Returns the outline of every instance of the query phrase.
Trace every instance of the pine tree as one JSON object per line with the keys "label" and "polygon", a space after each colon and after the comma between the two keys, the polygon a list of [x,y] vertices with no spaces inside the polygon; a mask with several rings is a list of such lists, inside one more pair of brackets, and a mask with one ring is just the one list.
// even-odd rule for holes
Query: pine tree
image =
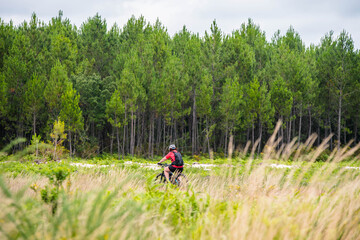
{"label": "pine tree", "polygon": [[54,121],[52,133],[51,131],[50,136],[53,140],[54,148],[53,159],[56,160],[57,160],[57,150],[58,146],[62,146],[61,145],[65,139],[66,139],[67,135],[65,132],[65,125],[63,121],[59,118],[58,119]]}
{"label": "pine tree", "polygon": [[75,147],[73,150],[72,145],[72,139],[73,133],[76,138],[76,132],[79,131],[83,130],[83,120],[82,111],[79,106],[79,102],[80,96],[73,87],[71,83],[67,83],[66,88],[62,96],[61,97],[61,105],[60,118],[65,120],[66,127],[68,131],[68,135],[70,155],[71,157],[75,152]]}
{"label": "pine tree", "polygon": [[248,85],[246,89],[246,112],[245,114],[251,118],[249,118],[252,128],[252,145],[255,141],[255,123],[258,123],[259,127],[259,134],[258,139],[260,139],[259,149],[260,151],[260,147],[263,130],[264,123],[270,127],[272,126],[272,120],[274,113],[274,109],[271,102],[271,94],[269,93],[265,84],[260,85],[259,81],[255,77]]}
{"label": "pine tree", "polygon": [[44,87],[44,83],[41,78],[42,77],[38,77],[35,73],[32,77],[26,84],[25,101],[24,106],[25,104],[25,110],[28,115],[28,116],[32,121],[33,131],[33,135],[37,134],[36,133],[36,125],[39,113],[44,107],[44,99],[43,95]]}
{"label": "pine tree", "polygon": [[[242,110],[244,105],[243,94],[242,88],[238,79],[235,77],[233,78],[226,78],[225,84],[223,86],[220,105],[219,107],[223,117],[223,124],[225,131],[225,136],[224,153],[228,148],[228,138],[232,141],[235,129],[239,127],[241,118],[242,118],[244,113]],[[229,142],[229,144],[233,145],[233,142]]]}
{"label": "pine tree", "polygon": [[45,99],[49,113],[50,122],[52,122],[56,119],[60,112],[61,108],[61,97],[65,91],[66,87],[69,82],[68,78],[67,73],[64,66],[58,61],[57,62],[53,67],[52,67],[49,79],[45,87],[44,92]]}
{"label": "pine tree", "polygon": [[4,117],[6,115],[8,98],[7,94],[8,90],[7,88],[7,84],[5,80],[4,74],[2,73],[0,73],[0,118]]}
{"label": "pine tree", "polygon": [[107,25],[106,20],[101,18],[101,17],[98,13],[93,17],[88,19],[86,22],[81,25],[80,30],[81,33],[78,39],[79,52],[83,58],[85,58],[94,63],[93,65],[94,73],[99,74],[103,78],[107,76],[107,72],[109,60],[109,55],[107,40]]}
{"label": "pine tree", "polygon": [[[120,141],[119,130],[122,124],[124,116],[125,107],[121,99],[120,91],[116,90],[115,90],[111,97],[109,101],[106,102],[106,116],[108,121],[116,130],[117,147],[118,153],[118,157],[120,160]],[[124,156],[124,151],[123,154]]]}

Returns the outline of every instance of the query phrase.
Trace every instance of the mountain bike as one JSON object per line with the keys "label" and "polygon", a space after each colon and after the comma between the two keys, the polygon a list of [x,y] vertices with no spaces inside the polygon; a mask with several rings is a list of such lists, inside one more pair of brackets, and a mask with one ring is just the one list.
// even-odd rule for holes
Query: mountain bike
{"label": "mountain bike", "polygon": [[[179,174],[177,173],[170,172],[169,175],[169,181],[173,184],[179,187],[184,186],[186,185],[187,181],[187,180],[186,176],[182,173]],[[158,174],[155,178],[155,182],[158,183],[166,183],[166,178],[163,170],[162,172]],[[157,164],[163,168],[170,166],[169,164],[163,164],[159,163]]]}

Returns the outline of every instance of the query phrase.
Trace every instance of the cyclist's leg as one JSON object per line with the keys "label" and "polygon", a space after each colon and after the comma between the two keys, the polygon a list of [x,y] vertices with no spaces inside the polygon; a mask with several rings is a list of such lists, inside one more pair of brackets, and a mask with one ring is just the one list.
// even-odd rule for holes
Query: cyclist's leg
{"label": "cyclist's leg", "polygon": [[169,174],[170,170],[169,167],[165,167],[164,170],[164,174],[167,181],[168,183],[169,179]]}
{"label": "cyclist's leg", "polygon": [[174,173],[176,177],[176,178],[180,184],[181,181],[181,177],[183,169],[181,168],[177,168]]}
{"label": "cyclist's leg", "polygon": [[171,181],[174,185],[176,182],[176,181],[178,174],[177,168],[173,167],[174,166],[170,166],[168,167],[170,172],[172,173],[171,177]]}

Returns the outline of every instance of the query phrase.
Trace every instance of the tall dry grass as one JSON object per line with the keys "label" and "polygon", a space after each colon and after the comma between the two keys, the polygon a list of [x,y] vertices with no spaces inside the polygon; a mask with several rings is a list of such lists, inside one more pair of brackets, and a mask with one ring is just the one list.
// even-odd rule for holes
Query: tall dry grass
{"label": "tall dry grass", "polygon": [[[280,142],[276,137],[277,125],[275,132],[264,147],[262,158],[258,159],[255,154],[256,145],[251,148],[249,144],[244,148],[251,153],[245,166],[235,167],[224,167],[216,174],[211,173],[205,177],[199,174],[188,174],[189,185],[180,189],[170,186],[154,185],[151,178],[142,174],[140,170],[114,169],[106,173],[80,173],[72,174],[68,182],[63,184],[69,188],[61,197],[59,209],[55,216],[51,215],[48,207],[41,202],[38,195],[27,188],[21,193],[22,188],[35,182],[40,186],[48,184],[47,179],[36,175],[20,175],[15,178],[9,178],[5,175],[0,205],[0,219],[1,225],[0,238],[17,239],[25,238],[38,239],[214,239],[360,239],[360,171],[345,169],[339,162],[346,160],[358,161],[359,157],[355,155],[359,149],[359,145],[350,148],[350,144],[340,149],[333,150],[325,163],[320,164],[315,161],[328,147],[330,137],[324,140],[318,148],[313,147],[317,135],[313,135],[304,143],[299,143],[295,140],[286,145],[279,146]],[[287,160],[291,158],[292,162],[287,162],[289,168],[272,168],[275,159]]]}
{"label": "tall dry grass", "polygon": [[[351,170],[341,167],[338,163],[346,159],[352,158],[352,161],[358,161],[360,156],[353,156],[359,150],[360,144],[350,148],[351,143],[340,149],[334,149],[325,163],[320,167],[314,162],[327,148],[331,136],[325,139],[319,147],[312,149],[317,136],[313,135],[304,143],[298,144],[295,140],[284,146],[278,146],[280,139],[276,139],[276,134],[281,123],[278,123],[272,136],[264,148],[264,154],[260,164],[253,166],[254,154],[257,144],[254,145],[250,153],[250,158],[242,175],[230,178],[213,178],[206,184],[199,184],[204,192],[209,193],[212,199],[220,199],[227,203],[226,214],[215,214],[210,210],[208,218],[204,218],[201,224],[202,228],[198,239],[339,239],[360,239],[360,177],[359,170]],[[273,169],[269,168],[274,159],[289,160],[290,156],[293,161],[289,168],[279,169]],[[223,219],[219,216],[228,216],[227,221]],[[220,219],[223,224],[215,224]]]}

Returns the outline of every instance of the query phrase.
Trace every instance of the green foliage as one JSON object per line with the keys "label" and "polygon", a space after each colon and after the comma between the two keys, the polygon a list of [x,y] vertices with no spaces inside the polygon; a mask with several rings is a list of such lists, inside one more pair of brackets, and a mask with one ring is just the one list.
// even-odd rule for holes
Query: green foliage
{"label": "green foliage", "polygon": [[8,98],[7,94],[8,90],[7,87],[7,83],[5,82],[5,78],[2,72],[0,75],[0,117],[5,116],[7,108],[7,98]]}
{"label": "green foliage", "polygon": [[[70,168],[69,162],[41,164],[47,171],[39,174],[46,174],[50,181],[48,185],[40,187],[35,183],[30,186],[38,195],[27,194],[28,185],[16,193],[11,184],[37,181],[44,182],[35,175],[26,172],[26,166],[35,166],[28,163],[6,163],[8,167],[12,164],[20,164],[24,171],[19,177],[10,176],[8,171],[0,176],[0,189],[4,200],[0,204],[1,214],[0,236],[6,238],[71,238],[157,239],[170,238],[193,239],[207,239],[223,237],[230,238],[244,232],[238,229],[243,224],[250,230],[246,234],[246,238],[254,238],[260,234],[264,238],[271,238],[275,232],[281,236],[298,237],[328,233],[338,237],[345,231],[358,233],[357,220],[352,225],[347,221],[339,221],[339,216],[355,218],[358,210],[359,189],[350,190],[347,185],[355,186],[360,176],[357,170],[344,170],[343,166],[352,165],[348,162],[342,163],[315,163],[300,161],[296,163],[281,161],[256,159],[252,161],[238,161],[242,164],[251,164],[250,168],[242,167],[231,168],[219,165],[205,175],[203,170],[186,168],[186,173],[191,179],[189,188],[181,189],[168,185],[157,185],[153,183],[154,172],[141,167],[133,171],[129,165],[123,168],[107,168],[107,171],[94,171],[88,170],[81,172]],[[330,229],[316,228],[316,225],[330,221],[342,225]],[[306,234],[292,229],[305,225],[313,226]],[[112,160],[111,156],[104,156],[104,159],[94,159],[98,165]],[[66,180],[70,181],[69,176],[71,170],[71,187],[65,190],[62,186]],[[84,180],[91,180],[97,186],[84,186]],[[306,213],[312,217],[305,221],[299,217]],[[275,168],[270,166],[275,163],[290,168]],[[212,163],[219,164],[227,163],[225,158]],[[146,162],[146,160],[133,158],[134,160]],[[87,161],[78,159],[81,163]],[[259,232],[259,227],[265,230]]]}
{"label": "green foliage", "polygon": [[53,214],[55,214],[58,206],[59,190],[59,189],[55,187],[51,188],[50,189],[47,185],[46,187],[40,190],[41,199],[42,199],[44,203],[51,205],[51,210]]}
{"label": "green foliage", "polygon": [[83,129],[83,122],[82,111],[80,107],[79,106],[79,102],[80,96],[73,87],[71,83],[67,83],[66,89],[61,98],[62,100],[62,107],[60,113],[60,118],[65,119],[66,126],[67,128],[70,132],[74,132],[79,131]]}
{"label": "green foliage", "polygon": [[110,100],[107,102],[106,107],[107,105],[106,111],[106,115],[108,119],[112,126],[119,128],[120,127],[122,122],[121,120],[125,110],[125,107],[121,99],[121,97],[118,90],[115,90],[115,91],[112,95]]}
{"label": "green foliage", "polygon": [[[54,152],[53,156],[54,160],[57,160],[57,157],[60,157],[62,152],[61,149],[61,145],[65,139],[66,139],[67,135],[64,131],[65,131],[65,126],[64,122],[60,120],[60,118],[59,117],[57,121],[56,119],[53,126],[53,130],[50,136],[53,140],[54,148]],[[57,153],[57,149],[59,151],[60,155]],[[60,147],[60,148],[58,147],[59,145]]]}
{"label": "green foliage", "polygon": [[65,126],[64,122],[60,120],[60,118],[57,119],[59,120],[57,120],[54,122],[53,131],[50,135],[54,142],[54,146],[55,145],[61,144],[64,139],[66,139],[66,133],[64,133],[65,127]]}
{"label": "green foliage", "polygon": [[[40,189],[40,195],[43,202],[50,205],[51,207],[51,211],[53,215],[56,213],[58,207],[59,201],[59,196],[63,190],[63,185],[62,187],[63,182],[70,174],[70,169],[58,166],[47,171],[46,175],[48,178],[51,185],[46,185],[44,188]],[[36,184],[33,185],[29,187],[34,190],[36,192],[38,192],[38,188]]]}
{"label": "green foliage", "polygon": [[255,78],[254,80],[250,82],[246,90],[247,99],[246,100],[247,104],[246,108],[249,114],[248,118],[253,125],[257,118],[259,122],[263,124],[268,124],[270,127],[272,124],[272,120],[274,113],[274,109],[270,100],[271,96],[267,89],[267,86],[264,84],[260,85],[259,81]]}
{"label": "green foliage", "polygon": [[70,175],[70,171],[68,168],[62,167],[57,167],[50,170],[52,171],[48,173],[47,176],[51,184],[52,183],[55,187],[59,188],[61,187],[64,180]]}
{"label": "green foliage", "polygon": [[61,97],[64,93],[68,84],[67,84],[69,80],[68,79],[67,73],[65,67],[59,62],[61,61],[57,61],[56,63],[51,69],[49,80],[44,90],[44,95],[48,108],[50,112],[50,120],[52,121],[56,120],[56,118],[60,112],[62,104],[61,103]]}
{"label": "green foliage", "polygon": [[109,51],[110,44],[107,44],[107,27],[106,20],[101,18],[101,16],[97,13],[94,17],[90,18],[84,23],[81,25],[80,30],[81,33],[78,38],[79,52],[82,58],[88,59],[89,61],[93,61],[92,73],[98,74],[103,77],[107,76],[105,71],[109,66],[107,64],[111,55]]}
{"label": "green foliage", "polygon": [[36,151],[36,156],[38,155],[39,145],[41,138],[41,136],[40,135],[36,135],[36,133],[32,136],[31,145],[35,147]]}
{"label": "green foliage", "polygon": [[80,96],[79,106],[81,106],[82,114],[83,112],[84,119],[88,119],[85,125],[95,124],[99,127],[103,127],[106,119],[105,114],[106,103],[110,98],[113,91],[115,87],[115,83],[110,79],[103,79],[98,75],[94,74],[90,75],[82,74],[77,75],[73,75],[72,79],[74,83],[74,87]]}
{"label": "green foliage", "polygon": [[230,128],[230,131],[233,131],[235,127],[239,124],[241,117],[245,117],[242,110],[244,105],[243,99],[243,92],[238,79],[234,78],[235,79],[227,78],[223,87],[220,106],[219,106],[222,113],[223,113],[226,120],[226,129]]}
{"label": "green foliage", "polygon": [[279,76],[278,78],[274,79],[271,83],[270,87],[271,101],[273,103],[276,113],[283,117],[283,118],[287,118],[291,115],[290,114],[292,108],[293,100],[291,92],[288,88],[285,81]]}
{"label": "green foliage", "polygon": [[165,221],[176,234],[182,234],[193,228],[194,224],[196,224],[200,216],[208,210],[210,199],[209,194],[203,198],[198,199],[195,192],[192,190],[185,190],[187,191],[180,190],[173,185],[168,184],[165,191],[160,188],[159,185],[154,185],[153,178],[148,178],[146,184],[146,192],[134,195],[133,198],[136,202],[143,203],[146,210],[151,212],[154,211],[163,216]]}
{"label": "green foliage", "polygon": [[34,74],[31,79],[31,80],[27,82],[27,86],[26,87],[27,89],[25,93],[25,112],[27,113],[27,117],[31,120],[32,120],[33,129],[33,133],[36,134],[36,122],[38,118],[40,111],[44,109],[44,99],[40,96],[43,96],[44,92],[44,83],[42,78]]}
{"label": "green foliage", "polygon": [[77,46],[69,37],[65,36],[65,33],[58,33],[60,34],[55,34],[51,36],[50,56],[52,57],[53,63],[54,65],[58,59],[65,67],[67,73],[73,73],[75,70],[77,54],[78,54]]}
{"label": "green foliage", "polygon": [[25,142],[27,140],[24,138],[20,138],[16,139],[12,141],[0,151],[2,154],[6,154],[8,152],[15,146],[18,144]]}
{"label": "green foliage", "polygon": [[[318,45],[305,46],[298,32],[292,26],[283,34],[276,32],[271,41],[267,41],[265,32],[250,18],[231,33],[223,33],[214,19],[205,35],[190,32],[185,26],[171,37],[160,20],[150,23],[143,16],[130,18],[122,28],[115,24],[108,28],[107,21],[98,14],[89,18],[78,28],[60,12],[46,24],[33,13],[29,22],[24,22],[18,26],[0,20],[0,147],[4,146],[12,139],[39,134],[47,141],[54,121],[60,116],[65,123],[68,134],[66,144],[71,156],[78,154],[84,156],[113,151],[114,135],[124,154],[147,156],[162,155],[170,141],[184,148],[180,151],[196,154],[226,152],[230,137],[234,147],[243,146],[251,139],[261,138],[258,146],[264,146],[268,133],[279,119],[283,121],[281,128],[282,142],[289,143],[295,136],[302,141],[316,130],[321,139],[336,131],[337,147],[359,137],[360,112],[358,108],[359,102],[359,54],[349,33],[343,31],[336,37],[332,31],[323,37]],[[26,144],[17,145],[18,150],[24,149]],[[119,105],[113,108],[115,102]]]}

